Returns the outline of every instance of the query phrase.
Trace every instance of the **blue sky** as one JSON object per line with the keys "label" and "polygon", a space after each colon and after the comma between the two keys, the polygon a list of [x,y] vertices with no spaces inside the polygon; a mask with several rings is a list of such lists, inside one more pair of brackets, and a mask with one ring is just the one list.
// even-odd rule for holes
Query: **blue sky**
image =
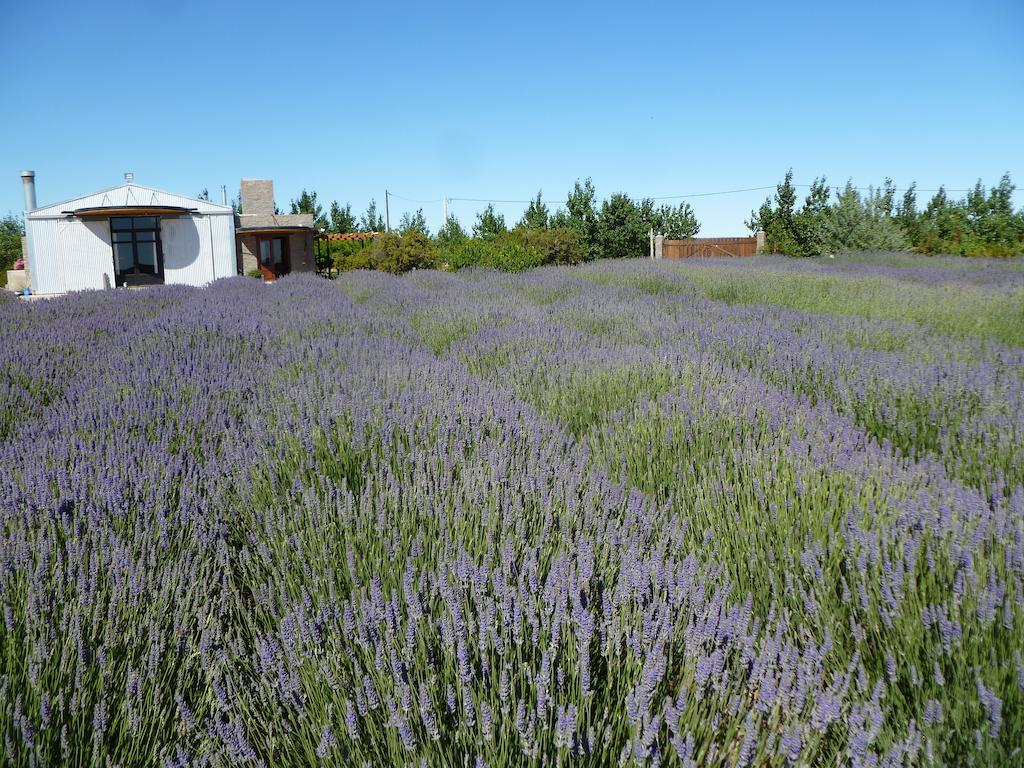
{"label": "blue sky", "polygon": [[[0,64],[9,91],[0,119],[0,214],[22,209],[20,169],[35,169],[40,205],[117,184],[129,169],[139,183],[191,195],[206,187],[217,200],[221,183],[235,196],[240,177],[271,177],[282,209],[305,187],[362,211],[373,197],[383,209],[384,189],[429,204],[392,199],[391,219],[422,206],[432,229],[442,222],[442,198],[527,199],[541,189],[549,200],[563,199],[576,178],[592,176],[600,198],[617,191],[657,197],[772,185],[792,166],[797,183],[825,173],[831,182],[869,185],[890,174],[901,188],[915,179],[921,188],[993,185],[1006,170],[1024,187],[1024,4],[1017,0],[808,2],[428,3],[179,2],[5,3]],[[767,192],[691,198],[707,235],[745,234],[743,222]],[[451,209],[467,227],[483,204],[455,201]],[[521,214],[522,204],[498,205],[511,222]]]}

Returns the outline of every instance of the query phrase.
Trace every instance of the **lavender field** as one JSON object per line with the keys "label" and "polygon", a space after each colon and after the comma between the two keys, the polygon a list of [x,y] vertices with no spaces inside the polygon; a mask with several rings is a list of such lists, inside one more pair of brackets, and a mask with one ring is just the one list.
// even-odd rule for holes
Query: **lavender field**
{"label": "lavender field", "polygon": [[42,302],[0,301],[0,750],[10,766],[139,766],[798,766],[1024,765],[1024,274],[1017,263],[923,261],[900,265],[871,258],[802,263],[768,259],[687,264],[609,262],[507,275],[490,272],[347,273],[336,281],[294,276],[269,286],[242,277],[210,286],[88,293]]}

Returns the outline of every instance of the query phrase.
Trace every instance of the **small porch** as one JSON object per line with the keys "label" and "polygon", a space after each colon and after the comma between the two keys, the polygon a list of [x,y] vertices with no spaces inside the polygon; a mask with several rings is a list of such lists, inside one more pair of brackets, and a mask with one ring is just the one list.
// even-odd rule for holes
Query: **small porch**
{"label": "small porch", "polygon": [[312,227],[279,225],[266,226],[240,227],[236,229],[237,252],[240,262],[239,269],[242,274],[261,278],[269,283],[292,272],[306,272],[316,270],[313,258],[313,231]]}
{"label": "small porch", "polygon": [[241,184],[241,209],[236,215],[236,250],[238,262],[238,273],[261,278],[265,281],[272,282],[292,272],[312,272],[316,270],[314,243],[315,232],[313,214],[279,214],[274,199],[273,182],[268,179],[242,179]]}

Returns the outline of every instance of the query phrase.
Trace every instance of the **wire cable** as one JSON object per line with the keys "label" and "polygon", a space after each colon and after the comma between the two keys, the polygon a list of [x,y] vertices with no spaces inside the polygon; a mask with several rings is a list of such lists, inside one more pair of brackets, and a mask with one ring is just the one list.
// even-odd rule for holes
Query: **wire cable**
{"label": "wire cable", "polygon": [[[777,189],[779,185],[770,185],[717,191],[674,195],[656,196],[648,199],[657,201],[694,198],[725,195],[772,190]],[[448,202],[466,202],[496,204],[531,204],[536,199],[512,199],[449,197]],[[852,189],[860,192],[885,191],[885,187],[862,187],[856,186]],[[947,193],[971,193],[974,189],[951,189],[945,188],[941,190]],[[938,193],[941,189],[927,189],[914,187],[912,191],[924,193]],[[553,200],[543,199],[542,203],[557,205],[565,205],[567,200]],[[423,201],[404,198],[391,193],[395,197],[413,202],[426,203],[438,203],[442,200]],[[796,188],[812,188],[814,184],[796,183],[791,185]],[[911,188],[893,188],[893,192],[900,193],[910,191]],[[841,191],[845,186],[830,186],[830,192]]]}
{"label": "wire cable", "polygon": [[[509,204],[527,204],[535,201],[535,199],[525,200],[496,199],[494,198],[472,198],[448,197],[449,202],[467,202]],[[567,200],[552,200],[542,199],[542,203],[562,204],[566,204]]]}
{"label": "wire cable", "polygon": [[[884,192],[885,188],[881,186],[871,187],[865,187],[853,186],[852,189],[863,192],[874,191]],[[941,191],[948,193],[966,193],[974,191],[973,189],[953,189],[943,188]],[[914,187],[913,192],[938,193],[941,189],[925,189]],[[893,188],[893,192],[909,192],[911,188]],[[794,187],[809,188],[813,186],[812,184],[793,184]],[[845,183],[842,187],[836,186],[830,187],[830,190],[837,191],[841,189],[845,189]]]}

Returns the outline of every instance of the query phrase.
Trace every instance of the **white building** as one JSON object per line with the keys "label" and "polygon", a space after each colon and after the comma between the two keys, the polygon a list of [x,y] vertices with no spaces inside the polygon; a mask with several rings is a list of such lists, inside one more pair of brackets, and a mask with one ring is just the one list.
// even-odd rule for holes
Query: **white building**
{"label": "white building", "polygon": [[232,207],[134,184],[130,174],[125,174],[124,185],[36,208],[33,172],[23,172],[26,206],[27,265],[32,291],[40,295],[127,285],[164,284],[204,285],[216,279],[238,274],[234,215]]}

